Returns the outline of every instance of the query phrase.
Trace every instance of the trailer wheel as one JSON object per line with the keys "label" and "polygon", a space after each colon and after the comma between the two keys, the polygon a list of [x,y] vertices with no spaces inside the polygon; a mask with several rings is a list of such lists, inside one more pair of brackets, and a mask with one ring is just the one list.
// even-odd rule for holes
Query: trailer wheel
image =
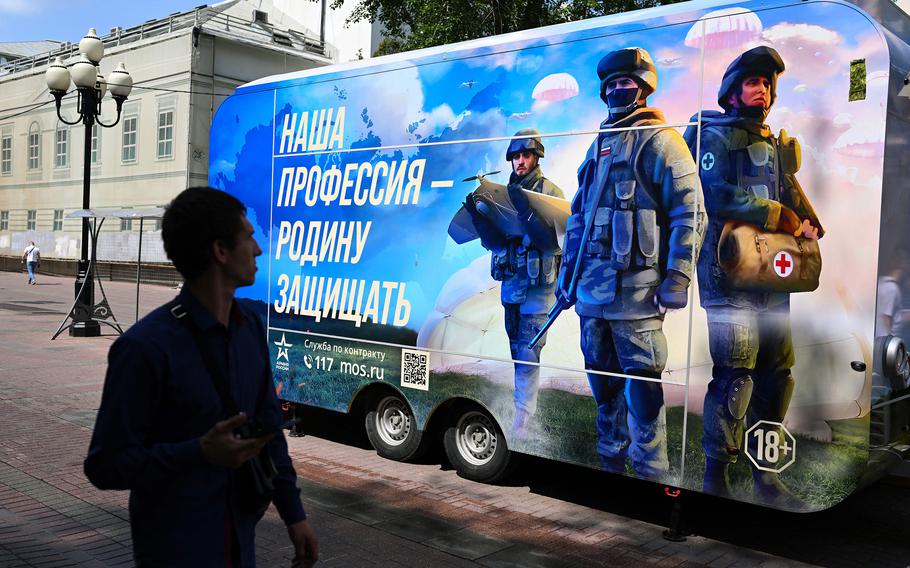
{"label": "trailer wheel", "polygon": [[475,481],[486,483],[493,483],[507,475],[511,458],[511,453],[507,446],[503,432],[494,419],[487,412],[473,408],[465,408],[457,417],[446,431],[444,437],[444,445],[447,456],[459,476]]}
{"label": "trailer wheel", "polygon": [[368,439],[373,447],[380,456],[397,461],[404,461],[415,457],[421,449],[421,443],[422,434],[418,427],[413,413],[406,401],[397,395],[386,395],[381,397],[372,409],[367,412],[365,419],[365,428]]}

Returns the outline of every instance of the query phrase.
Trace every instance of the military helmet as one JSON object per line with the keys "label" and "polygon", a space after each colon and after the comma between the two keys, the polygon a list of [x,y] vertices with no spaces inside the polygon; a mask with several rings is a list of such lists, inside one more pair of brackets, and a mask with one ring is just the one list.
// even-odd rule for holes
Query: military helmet
{"label": "military helmet", "polygon": [[606,85],[611,80],[621,76],[629,76],[643,89],[643,98],[648,96],[656,90],[658,81],[656,67],[650,55],[645,49],[638,47],[630,47],[617,50],[609,53],[600,60],[597,67],[597,74],[601,81],[600,94],[602,100],[606,101]]}
{"label": "military helmet", "polygon": [[728,99],[735,89],[739,87],[744,79],[750,76],[760,76],[768,78],[770,82],[771,105],[776,100],[776,87],[777,77],[784,72],[785,66],[778,52],[773,48],[766,46],[759,46],[746,51],[736,58],[728,67],[723,77],[718,94],[718,104],[728,112],[731,108]]}
{"label": "military helmet", "polygon": [[525,151],[529,151],[534,153],[540,158],[544,157],[545,148],[541,140],[540,134],[536,129],[530,128],[520,130],[515,133],[506,153],[506,161],[511,162],[515,154]]}

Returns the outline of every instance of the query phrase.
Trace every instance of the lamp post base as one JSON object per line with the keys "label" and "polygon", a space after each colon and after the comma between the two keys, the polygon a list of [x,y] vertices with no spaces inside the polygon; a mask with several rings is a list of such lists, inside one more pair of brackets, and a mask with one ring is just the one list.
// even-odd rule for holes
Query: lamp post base
{"label": "lamp post base", "polygon": [[73,337],[97,337],[101,335],[101,331],[100,324],[96,321],[87,321],[85,322],[79,322],[73,323],[69,330],[69,335]]}
{"label": "lamp post base", "polygon": [[76,303],[74,310],[76,315],[75,320],[69,328],[69,335],[73,337],[97,337],[101,335],[100,323],[90,318],[94,308],[94,284],[89,261],[80,260],[76,280],[74,284]]}

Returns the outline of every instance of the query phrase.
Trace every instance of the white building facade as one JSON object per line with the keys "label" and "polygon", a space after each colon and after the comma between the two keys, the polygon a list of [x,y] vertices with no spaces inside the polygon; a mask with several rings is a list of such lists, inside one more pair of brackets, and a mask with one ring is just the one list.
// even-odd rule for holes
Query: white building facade
{"label": "white building facade", "polygon": [[[112,128],[94,127],[91,142],[91,207],[142,208],[164,205],[185,187],[207,184],[209,127],[220,102],[237,86],[256,78],[329,64],[337,59],[337,50],[288,14],[282,13],[268,0],[233,0],[156,20],[128,29],[116,28],[102,38],[106,49],[99,73],[106,77],[120,61],[124,62],[135,83],[118,124]],[[68,65],[79,57],[76,45],[65,44],[59,49],[39,56],[16,59],[0,66],[0,169],[0,255],[19,255],[29,240],[36,241],[45,257],[79,258],[81,243],[81,220],[68,218],[67,214],[82,207],[83,183],[84,125],[68,126],[59,121],[43,76],[50,61],[60,55]],[[135,261],[139,237],[139,221],[106,219],[98,243],[98,260]],[[165,262],[158,222],[145,222],[142,260]],[[63,99],[62,115],[70,121],[77,117],[75,91]],[[111,124],[116,116],[115,102],[108,96],[103,99],[101,121]]]}

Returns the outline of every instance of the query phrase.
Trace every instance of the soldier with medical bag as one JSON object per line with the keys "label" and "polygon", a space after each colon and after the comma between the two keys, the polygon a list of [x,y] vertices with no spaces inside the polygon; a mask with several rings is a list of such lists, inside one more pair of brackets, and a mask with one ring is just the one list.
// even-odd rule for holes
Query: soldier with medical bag
{"label": "soldier with medical bag", "polygon": [[[700,141],[693,126],[685,134],[691,153],[697,158],[709,221],[701,256],[698,261],[698,278],[701,303],[707,313],[710,351],[713,361],[712,377],[705,397],[703,443],[706,459],[704,491],[730,496],[729,467],[743,451],[743,433],[747,422],[783,423],[794,387],[791,371],[794,363],[789,294],[814,290],[819,284],[821,257],[817,241],[825,232],[795,176],[800,166],[799,143],[782,131],[775,137],[765,121],[776,96],[777,79],[786,67],[775,49],[761,45],[740,55],[727,67],[717,99],[724,112],[703,111]],[[761,500],[772,503],[793,498],[769,462],[753,467],[754,491]]]}

